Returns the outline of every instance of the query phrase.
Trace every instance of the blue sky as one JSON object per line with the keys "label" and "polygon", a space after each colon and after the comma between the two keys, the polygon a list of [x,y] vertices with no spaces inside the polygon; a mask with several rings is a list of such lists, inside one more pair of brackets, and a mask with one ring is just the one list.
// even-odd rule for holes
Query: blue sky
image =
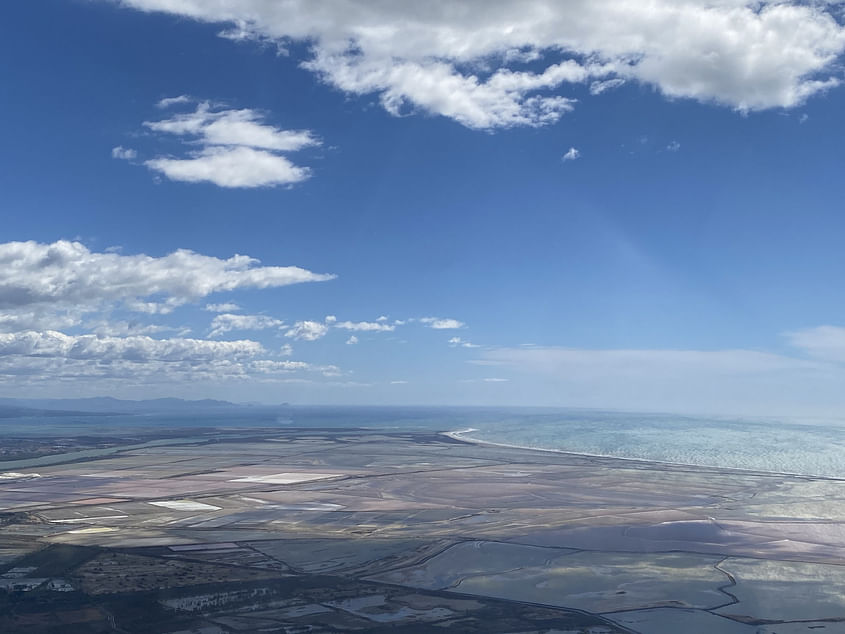
{"label": "blue sky", "polygon": [[[558,3],[508,2],[414,5],[353,2],[339,4],[225,0],[213,5],[175,0],[67,1],[10,4],[0,27],[0,139],[0,395],[85,395],[218,397],[266,402],[556,405],[749,414],[839,415],[845,405],[844,264],[841,55],[845,42],[838,5],[702,3]],[[234,264],[235,253],[255,260]]]}

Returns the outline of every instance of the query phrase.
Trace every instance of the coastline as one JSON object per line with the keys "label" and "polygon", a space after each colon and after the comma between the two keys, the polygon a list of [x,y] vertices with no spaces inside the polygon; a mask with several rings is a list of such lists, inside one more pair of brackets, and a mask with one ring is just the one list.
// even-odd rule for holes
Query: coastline
{"label": "coastline", "polygon": [[664,466],[669,466],[721,472],[737,472],[745,474],[768,476],[785,476],[817,480],[838,481],[845,481],[845,476],[837,477],[837,476],[780,471],[753,469],[720,465],[707,465],[692,463],[685,463],[643,458],[635,458],[558,449],[544,448],[511,444],[473,438],[465,435],[473,432],[482,431],[476,428],[464,429],[440,432],[440,434],[457,441],[475,445],[558,454],[587,458],[602,459],[635,463],[646,465],[652,465],[657,468]]}

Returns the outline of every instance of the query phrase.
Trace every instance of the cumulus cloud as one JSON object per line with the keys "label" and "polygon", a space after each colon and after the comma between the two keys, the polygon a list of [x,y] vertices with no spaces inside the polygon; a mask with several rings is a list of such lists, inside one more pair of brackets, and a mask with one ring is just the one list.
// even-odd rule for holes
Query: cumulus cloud
{"label": "cumulus cloud", "polygon": [[304,180],[309,176],[309,170],[295,165],[286,158],[266,151],[245,147],[208,147],[194,153],[188,158],[167,158],[161,157],[145,161],[145,165],[154,170],[162,173],[172,180],[192,183],[209,182],[222,187],[233,188],[246,188],[292,184]]}
{"label": "cumulus cloud", "polygon": [[286,337],[290,337],[298,340],[313,341],[322,338],[328,331],[329,327],[325,324],[320,322],[306,320],[296,322],[285,334]]}
{"label": "cumulus cloud", "polygon": [[102,386],[172,385],[176,382],[202,382],[217,383],[234,379],[267,382],[289,382],[291,373],[316,373],[328,378],[344,374],[336,365],[317,365],[301,361],[266,359],[266,349],[258,342],[247,340],[219,341],[185,338],[156,339],[145,335],[109,336],[91,334],[71,335],[56,331],[27,331],[15,333],[0,334],[0,383],[7,385],[50,385],[74,383]]}
{"label": "cumulus cloud", "polygon": [[213,303],[205,305],[204,310],[211,312],[224,313],[236,311],[241,310],[241,308],[238,304],[230,302],[226,302],[224,303]]}
{"label": "cumulus cloud", "polygon": [[573,161],[579,158],[581,154],[579,150],[574,147],[570,147],[568,151],[562,156],[562,161]]}
{"label": "cumulus cloud", "polygon": [[88,335],[71,336],[57,331],[27,331],[18,333],[0,334],[0,357],[12,356],[47,358],[89,359],[101,362],[119,360],[142,363],[148,361],[201,363],[221,359],[241,359],[263,353],[264,349],[259,343],[247,340],[222,342],[193,339],[175,338],[161,340],[142,335],[123,337]]}
{"label": "cumulus cloud", "polygon": [[155,257],[143,254],[127,255],[111,252],[93,252],[80,242],[60,241],[49,244],[30,241],[0,243],[0,312],[11,310],[34,310],[39,307],[54,311],[58,308],[69,307],[78,310],[94,310],[108,303],[120,302],[127,307],[143,312],[155,313],[201,299],[213,293],[246,288],[263,289],[301,283],[331,280],[335,275],[315,273],[295,266],[261,266],[259,261],[244,255],[235,255],[225,260],[182,249],[161,257]]}
{"label": "cumulus cloud", "polygon": [[425,317],[418,320],[432,329],[459,329],[465,326],[464,322],[454,319],[449,318]]}
{"label": "cumulus cloud", "polygon": [[391,332],[395,330],[395,326],[380,321],[372,322],[363,321],[359,322],[344,321],[340,322],[334,323],[334,327],[341,329],[350,331],[381,332]]}
{"label": "cumulus cloud", "polygon": [[666,149],[671,152],[675,152],[679,151],[681,146],[679,142],[675,140],[673,140],[667,145]]}
{"label": "cumulus cloud", "polygon": [[25,307],[13,309],[0,310],[0,332],[16,332],[24,330],[42,330],[52,328],[68,328],[79,325],[82,320],[83,311],[70,306],[63,310],[53,311]]}
{"label": "cumulus cloud", "polygon": [[117,146],[112,149],[111,154],[113,158],[123,160],[132,160],[137,158],[137,151],[133,149],[129,148],[125,148],[121,146]]}
{"label": "cumulus cloud", "polygon": [[360,342],[359,341],[358,339],[355,335],[351,335],[346,341],[345,343],[348,345],[354,345]]}
{"label": "cumulus cloud", "polygon": [[[485,129],[518,125],[538,126],[553,122],[575,105],[572,93],[565,94],[567,85],[587,83],[597,95],[627,80],[654,86],[667,97],[714,102],[744,111],[778,107],[790,108],[840,82],[836,61],[845,46],[845,31],[836,19],[834,3],[791,0],[660,0],[644,3],[633,0],[574,0],[566,3],[543,0],[433,0],[423,5],[350,0],[332,5],[332,10],[308,0],[221,0],[205,3],[180,0],[114,0],[125,6],[147,11],[160,11],[226,26],[225,36],[279,43],[302,42],[311,49],[302,65],[332,86],[352,94],[376,94],[385,110],[397,115],[412,109],[449,117],[469,127]],[[531,62],[538,70],[527,70],[524,63]]]}
{"label": "cumulus cloud", "polygon": [[262,330],[273,328],[281,328],[285,326],[284,321],[264,315],[247,315],[224,313],[215,316],[211,323],[209,337],[218,337],[231,331]]}
{"label": "cumulus cloud", "polygon": [[231,331],[284,329],[284,321],[268,316],[220,312],[239,308],[230,302],[204,305],[207,311],[218,312],[210,323],[209,339],[189,338],[189,328],[147,322],[126,313],[166,314],[187,303],[196,302],[211,294],[242,289],[264,289],[333,278],[296,267],[263,266],[255,259],[239,255],[223,259],[181,250],[165,256],[127,255],[114,251],[94,252],[78,242],[59,241],[51,244],[13,242],[0,244],[0,385],[51,385],[88,381],[99,390],[113,386],[165,384],[259,378],[263,381],[277,381],[280,373],[303,371],[334,377],[342,373],[336,366],[267,358],[292,355],[291,346],[283,346],[277,355],[268,352],[260,342],[243,339],[231,341],[213,340]]}
{"label": "cumulus cloud", "polygon": [[[144,161],[147,167],[164,175],[171,180],[196,183],[209,182],[226,188],[250,188],[292,184],[308,179],[311,170],[296,165],[282,154],[321,144],[309,130],[284,130],[266,123],[263,114],[255,110],[216,108],[208,102],[198,102],[192,112],[174,114],[167,118],[155,121],[146,121],[143,125],[152,132],[180,137],[188,148],[185,157],[160,156]],[[193,102],[190,98],[183,96],[160,101],[156,106],[164,108]]]}
{"label": "cumulus cloud", "polygon": [[447,341],[451,347],[476,348],[480,346],[464,340],[460,337],[453,337]]}

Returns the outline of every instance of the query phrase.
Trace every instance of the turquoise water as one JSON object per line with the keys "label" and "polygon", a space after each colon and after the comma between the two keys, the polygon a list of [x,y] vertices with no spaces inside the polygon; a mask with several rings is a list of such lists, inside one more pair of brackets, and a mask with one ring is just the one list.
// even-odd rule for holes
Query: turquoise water
{"label": "turquoise water", "polygon": [[546,414],[525,415],[498,422],[486,421],[474,426],[478,430],[467,434],[468,438],[518,446],[633,459],[641,459],[664,462],[836,477],[845,477],[845,421],[830,421],[822,423],[652,415],[615,412],[586,412],[569,411]]}
{"label": "turquoise water", "polygon": [[0,419],[0,433],[10,436],[81,436],[125,436],[167,430],[171,433],[184,429],[188,436],[200,428],[233,429],[256,427],[269,428],[301,427],[315,429],[360,428],[417,431],[448,431],[475,428],[466,438],[518,446],[626,458],[845,478],[845,421],[811,422],[715,418],[582,410],[526,408],[346,407],[290,407],[242,409],[216,413],[94,416]]}

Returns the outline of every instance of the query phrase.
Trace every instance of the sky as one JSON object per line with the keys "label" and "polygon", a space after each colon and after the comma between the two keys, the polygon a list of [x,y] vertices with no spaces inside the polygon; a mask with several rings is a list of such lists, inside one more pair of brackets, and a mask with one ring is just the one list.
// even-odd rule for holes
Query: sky
{"label": "sky", "polygon": [[216,398],[265,403],[516,405],[561,406],[747,415],[842,416],[845,412],[845,231],[842,133],[845,12],[838,2],[703,0],[480,0],[415,2],[270,0],[45,0],[7,3],[0,33],[0,396],[55,397],[84,396]]}

